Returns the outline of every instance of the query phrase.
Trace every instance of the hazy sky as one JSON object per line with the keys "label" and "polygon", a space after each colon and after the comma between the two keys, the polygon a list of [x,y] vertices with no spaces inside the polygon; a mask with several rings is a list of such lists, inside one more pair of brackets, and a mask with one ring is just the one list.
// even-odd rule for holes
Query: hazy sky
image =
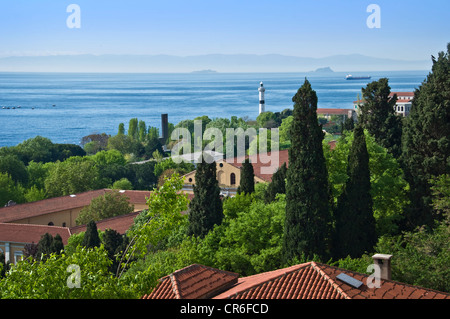
{"label": "hazy sky", "polygon": [[[430,55],[444,50],[450,39],[450,0],[419,1],[415,0],[270,0],[220,0],[129,0],[125,1],[99,0],[0,0],[0,56],[61,54],[66,53],[121,54],[167,54],[183,56],[216,53],[280,54],[307,57],[323,57],[338,54],[358,53],[371,56],[411,60],[429,59]],[[81,10],[81,29],[69,29],[65,22],[70,14],[65,11],[70,4],[78,4]],[[379,5],[381,12],[381,28],[368,28],[366,21],[371,13],[366,12],[367,6],[372,3]]]}

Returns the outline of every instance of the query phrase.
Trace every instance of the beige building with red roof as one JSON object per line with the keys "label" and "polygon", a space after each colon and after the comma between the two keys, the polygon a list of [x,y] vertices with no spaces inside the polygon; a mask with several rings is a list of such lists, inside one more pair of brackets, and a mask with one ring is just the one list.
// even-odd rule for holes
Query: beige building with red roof
{"label": "beige building with red roof", "polygon": [[368,274],[363,274],[316,262],[310,262],[246,277],[239,278],[238,274],[224,271],[213,268],[195,264],[182,269],[160,279],[158,284],[151,293],[143,295],[143,299],[274,299],[450,299],[450,294],[394,281],[380,277],[379,285],[371,286],[372,280]]}
{"label": "beige building with red roof", "polygon": [[[0,223],[9,223],[26,224],[45,225],[67,227],[71,227],[76,226],[75,221],[82,209],[90,204],[92,199],[103,195],[113,190],[107,189],[99,189],[71,195],[47,199],[39,201],[21,204],[0,208]],[[134,211],[141,211],[147,207],[146,198],[150,195],[150,191],[143,191],[128,190],[119,192],[128,197],[130,204],[134,205]]]}
{"label": "beige building with red roof", "polygon": [[[229,192],[229,194],[235,194],[240,182],[242,162],[248,157],[249,157],[254,169],[255,183],[265,183],[271,181],[273,173],[286,162],[288,165],[288,150],[282,150],[267,153],[229,159],[220,160],[216,162],[216,174],[219,185],[222,188],[223,192]],[[183,176],[185,185],[184,191],[191,193],[193,192],[193,185],[195,185],[195,175],[196,171],[193,171]]]}
{"label": "beige building with red roof", "polygon": [[[5,261],[14,263],[17,259],[22,257],[24,246],[32,243],[37,244],[43,234],[48,233],[54,236],[58,233],[62,238],[65,246],[68,239],[72,234],[81,232],[86,230],[86,225],[76,226],[75,221],[82,209],[90,204],[92,199],[103,195],[113,190],[107,189],[100,189],[72,195],[47,199],[39,201],[0,208],[0,253],[5,253]],[[139,212],[148,207],[145,199],[150,195],[150,191],[141,191],[127,190],[119,192],[129,198],[129,202],[134,206],[134,213],[118,216],[100,221],[96,224],[99,230],[113,229],[123,234],[130,228]]]}
{"label": "beige building with red roof", "polygon": [[54,238],[58,233],[61,237],[64,245],[66,245],[71,233],[68,227],[64,227],[37,225],[29,225],[10,223],[0,223],[0,253],[5,254],[5,262],[9,262],[13,263],[22,258],[25,244],[38,243],[41,238],[41,236],[47,233],[51,234]]}
{"label": "beige building with red roof", "polygon": [[[412,102],[412,101],[414,97],[414,92],[392,92],[388,95],[391,99],[394,95],[397,95],[397,100],[394,109],[397,115],[400,115],[404,117],[408,116],[411,110]],[[356,112],[356,114],[359,114],[359,105],[364,103],[364,100],[356,100],[358,101],[353,101],[353,107]]]}

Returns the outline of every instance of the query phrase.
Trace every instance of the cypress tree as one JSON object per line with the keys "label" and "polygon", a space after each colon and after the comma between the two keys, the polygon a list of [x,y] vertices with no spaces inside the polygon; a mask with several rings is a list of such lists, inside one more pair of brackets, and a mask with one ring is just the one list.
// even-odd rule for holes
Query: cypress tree
{"label": "cypress tree", "polygon": [[49,233],[45,233],[45,234],[41,236],[41,238],[38,243],[38,247],[36,256],[38,260],[44,260],[46,259],[48,255],[52,253],[52,249],[51,248],[53,240],[53,236]]}
{"label": "cypress tree", "polygon": [[223,218],[223,210],[222,201],[220,197],[220,188],[216,176],[216,162],[207,163],[211,161],[204,159],[202,162],[198,164],[195,176],[194,197],[190,203],[189,208],[190,208],[189,219],[188,234],[203,237],[216,225],[220,225]]}
{"label": "cypress tree", "polygon": [[99,247],[101,243],[100,240],[96,224],[93,220],[92,220],[88,222],[86,231],[83,239],[82,246],[86,247],[87,248]]}
{"label": "cypress tree", "polygon": [[361,112],[359,120],[368,131],[375,139],[377,143],[388,149],[388,150],[396,159],[401,155],[401,146],[402,124],[401,117],[397,116],[394,109],[397,99],[396,94],[390,99],[389,94],[391,93],[387,78],[382,78],[368,84],[366,88],[362,88],[364,103],[360,107]]}
{"label": "cypress tree", "polygon": [[254,171],[253,166],[249,159],[250,158],[246,158],[242,165],[241,172],[240,184],[237,190],[238,194],[243,193],[248,194],[253,193],[255,189],[254,176]]}
{"label": "cypress tree", "polygon": [[292,99],[294,103],[293,118],[291,129],[291,147],[289,151],[289,166],[287,170],[286,191],[286,213],[283,243],[283,254],[286,261],[302,255],[307,258],[312,258],[315,254],[324,260],[327,256],[328,240],[331,218],[329,206],[329,200],[328,175],[322,145],[324,134],[317,118],[317,95],[306,78],[304,84],[299,89]]}
{"label": "cypress tree", "polygon": [[287,168],[286,163],[282,163],[284,164],[273,174],[272,179],[267,188],[265,195],[265,202],[268,203],[273,202],[275,199],[277,194],[285,194],[286,192],[286,186],[285,188],[286,182],[286,176]]}
{"label": "cypress tree", "polygon": [[410,206],[405,213],[405,222],[402,226],[406,230],[413,230],[416,226],[427,225],[432,228],[434,219],[439,218],[439,215],[434,214],[431,208],[431,200],[430,179],[434,176],[450,173],[450,161],[449,157],[450,151],[450,42],[447,46],[447,53],[440,52],[437,59],[432,56],[432,70],[420,87],[416,89],[410,114],[406,120],[403,132],[403,144],[402,163],[406,179],[410,186]]}
{"label": "cypress tree", "polygon": [[344,258],[349,255],[353,258],[358,258],[365,252],[370,251],[376,243],[377,239],[375,228],[375,219],[373,215],[373,204],[370,192],[371,186],[370,180],[369,159],[363,128],[358,124],[354,130],[354,139],[349,153],[347,169],[348,179],[338,200],[334,215],[335,219],[335,230],[333,240],[333,257],[337,259]]}
{"label": "cypress tree", "polygon": [[53,240],[51,244],[51,251],[56,253],[59,254],[64,248],[63,242],[61,236],[58,234],[56,234],[53,238]]}

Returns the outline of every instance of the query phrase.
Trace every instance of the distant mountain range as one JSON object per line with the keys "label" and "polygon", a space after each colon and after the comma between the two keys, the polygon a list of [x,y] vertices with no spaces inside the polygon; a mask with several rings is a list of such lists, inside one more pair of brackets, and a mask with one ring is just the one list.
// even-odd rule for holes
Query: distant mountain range
{"label": "distant mountain range", "polygon": [[321,58],[299,57],[274,54],[259,55],[253,54],[214,54],[191,56],[155,55],[101,55],[82,54],[78,55],[21,56],[7,57],[0,58],[0,72],[122,72],[139,73],[192,72],[198,70],[215,70],[219,72],[308,72],[312,70],[324,68],[331,68],[336,72],[426,70],[431,69],[431,59],[411,61],[380,58],[366,56],[358,54],[342,55],[335,55]]}

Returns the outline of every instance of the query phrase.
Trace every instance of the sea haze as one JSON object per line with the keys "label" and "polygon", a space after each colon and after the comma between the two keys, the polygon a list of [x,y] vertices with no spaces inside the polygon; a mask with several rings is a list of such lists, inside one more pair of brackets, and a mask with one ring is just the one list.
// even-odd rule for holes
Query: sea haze
{"label": "sea haze", "polygon": [[420,85],[429,71],[398,71],[396,72],[357,72],[352,75],[372,75],[371,80],[345,81],[345,73],[228,73],[134,74],[62,73],[0,73],[0,123],[1,131],[0,146],[12,146],[38,135],[50,138],[54,143],[68,143],[79,144],[82,137],[94,133],[116,134],[119,123],[124,122],[127,129],[129,119],[136,117],[150,125],[160,127],[160,113],[168,113],[170,122],[175,124],[184,119],[192,119],[198,116],[206,115],[211,118],[236,116],[254,119],[258,116],[258,85],[263,80],[265,88],[266,111],[276,112],[288,108],[292,108],[292,98],[307,76],[318,96],[319,108],[352,108],[352,103],[365,85],[382,77],[388,77],[392,91],[412,91]]}

